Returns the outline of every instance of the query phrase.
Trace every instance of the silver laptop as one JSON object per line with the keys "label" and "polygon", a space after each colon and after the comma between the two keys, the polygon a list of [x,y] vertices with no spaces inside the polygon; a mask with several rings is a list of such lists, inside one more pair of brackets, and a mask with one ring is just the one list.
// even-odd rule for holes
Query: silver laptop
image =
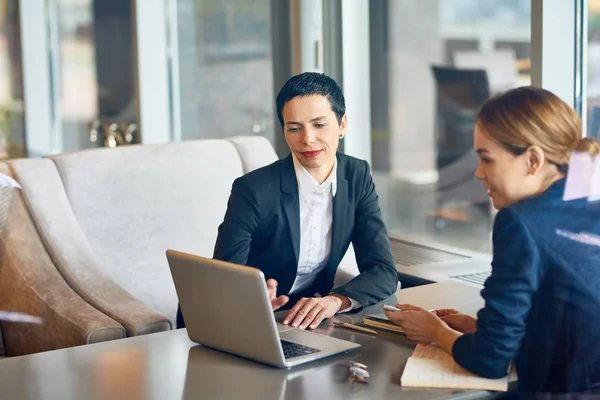
{"label": "silver laptop", "polygon": [[389,238],[397,270],[400,275],[400,279],[416,284],[421,284],[454,280],[481,288],[491,272],[491,266],[492,256],[486,253],[476,252],[449,246],[414,241],[399,235],[394,235]]}
{"label": "silver laptop", "polygon": [[189,337],[193,341],[212,348],[278,367],[289,367],[359,348],[359,344],[307,331],[276,323],[269,299],[264,276],[260,270],[253,268],[168,250],[167,257]]}

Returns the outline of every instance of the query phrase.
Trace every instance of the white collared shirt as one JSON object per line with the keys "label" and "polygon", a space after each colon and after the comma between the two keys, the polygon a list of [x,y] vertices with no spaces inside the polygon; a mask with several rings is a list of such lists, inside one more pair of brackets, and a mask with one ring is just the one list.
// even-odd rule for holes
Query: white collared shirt
{"label": "white collared shirt", "polygon": [[[300,245],[297,276],[289,293],[295,293],[310,287],[315,281],[319,273],[326,268],[330,258],[332,237],[333,199],[337,190],[337,158],[329,176],[322,184],[318,183],[299,162],[294,155],[292,155],[298,186],[300,209]],[[351,299],[351,307],[339,312],[351,310],[361,305],[355,301]]]}
{"label": "white collared shirt", "polygon": [[300,212],[300,247],[298,263],[298,272],[290,293],[298,292],[311,286],[315,281],[319,272],[326,268],[330,255],[331,247],[333,199],[337,189],[337,159],[334,163],[333,169],[326,180],[321,185],[310,175],[297,159],[293,156],[294,167],[298,184]]}

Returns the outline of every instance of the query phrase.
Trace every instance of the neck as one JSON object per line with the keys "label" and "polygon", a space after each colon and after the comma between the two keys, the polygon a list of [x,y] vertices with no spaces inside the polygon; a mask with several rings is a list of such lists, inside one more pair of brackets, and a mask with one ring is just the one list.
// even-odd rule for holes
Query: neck
{"label": "neck", "polygon": [[543,193],[551,186],[556,182],[566,176],[562,173],[558,172],[558,173],[554,174],[546,179],[545,179],[536,195],[536,196],[541,194]]}
{"label": "neck", "polygon": [[328,178],[332,171],[334,165],[335,158],[318,168],[307,169],[307,171],[320,185]]}

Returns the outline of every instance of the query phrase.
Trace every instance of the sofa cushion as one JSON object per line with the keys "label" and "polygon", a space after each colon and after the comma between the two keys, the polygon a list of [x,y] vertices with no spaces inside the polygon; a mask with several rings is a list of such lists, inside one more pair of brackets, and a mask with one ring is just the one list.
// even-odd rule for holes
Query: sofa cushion
{"label": "sofa cushion", "polygon": [[218,226],[222,220],[233,180],[244,172],[238,151],[232,143],[222,140],[196,140],[162,145],[131,146],[113,149],[97,149],[52,156],[74,215],[92,248],[114,280],[140,300],[175,320],[177,300],[165,255],[166,249],[175,249],[205,256],[212,256]]}

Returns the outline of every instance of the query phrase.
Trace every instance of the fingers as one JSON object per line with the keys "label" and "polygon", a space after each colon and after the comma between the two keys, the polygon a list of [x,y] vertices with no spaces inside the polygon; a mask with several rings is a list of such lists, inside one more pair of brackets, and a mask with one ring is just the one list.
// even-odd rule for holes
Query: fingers
{"label": "fingers", "polygon": [[280,296],[271,298],[271,302],[272,310],[274,311],[278,309],[284,305],[289,301],[289,297],[284,295]]}
{"label": "fingers", "polygon": [[316,328],[323,320],[329,316],[326,305],[323,300],[323,298],[301,298],[296,304],[288,313],[282,323],[288,325],[302,329],[309,327],[312,329]]}
{"label": "fingers", "polygon": [[323,320],[317,321],[318,316],[322,315],[324,313],[324,309],[321,304],[317,303],[312,308],[304,319],[299,326],[300,329],[306,329],[309,325],[313,329]]}
{"label": "fingers", "polygon": [[406,315],[408,315],[403,312],[400,312],[384,310],[384,312],[388,319],[398,325],[402,325],[400,324],[406,319]]}
{"label": "fingers", "polygon": [[266,281],[266,285],[269,292],[274,291],[276,291],[278,284],[276,280],[274,279],[269,279]]}
{"label": "fingers", "polygon": [[[299,309],[291,323],[292,327],[299,327],[303,330],[305,326],[304,321],[307,320],[307,324],[311,322],[314,318],[315,314],[311,314],[317,303],[316,299],[312,298],[308,298]],[[311,317],[308,316],[311,315]]]}
{"label": "fingers", "polygon": [[284,319],[283,324],[290,324],[295,318],[298,314],[300,310],[304,307],[305,303],[310,299],[306,298],[302,298],[292,307]]}
{"label": "fingers", "polygon": [[461,313],[457,310],[453,309],[436,309],[435,312],[437,316],[441,318],[447,316],[456,314],[460,314]]}
{"label": "fingers", "polygon": [[318,327],[323,320],[324,320],[326,316],[325,314],[325,310],[323,309],[316,315],[311,325],[310,324],[310,329],[314,329]]}
{"label": "fingers", "polygon": [[396,307],[399,308],[404,311],[423,311],[425,310],[421,308],[413,305],[407,304],[396,304]]}

